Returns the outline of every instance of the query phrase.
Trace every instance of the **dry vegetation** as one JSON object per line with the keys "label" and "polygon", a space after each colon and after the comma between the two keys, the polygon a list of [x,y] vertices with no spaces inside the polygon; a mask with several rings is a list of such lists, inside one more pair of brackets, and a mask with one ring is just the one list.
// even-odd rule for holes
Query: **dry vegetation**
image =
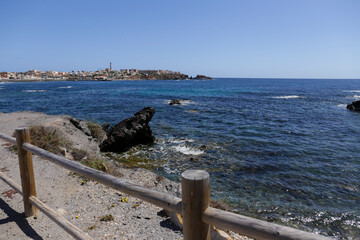
{"label": "dry vegetation", "polygon": [[87,122],[87,125],[92,137],[96,139],[100,143],[104,140],[106,135],[102,127],[99,125],[95,123],[89,122]]}

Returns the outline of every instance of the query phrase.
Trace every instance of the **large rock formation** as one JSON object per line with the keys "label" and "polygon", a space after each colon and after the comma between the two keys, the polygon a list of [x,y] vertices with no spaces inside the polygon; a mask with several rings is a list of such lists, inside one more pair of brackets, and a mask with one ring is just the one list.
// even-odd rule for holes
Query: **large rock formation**
{"label": "large rock formation", "polygon": [[148,124],[152,117],[155,113],[155,108],[148,107],[134,114],[134,116],[124,120],[114,126],[107,131],[107,139],[101,143],[100,147],[101,151],[106,152],[117,152],[117,153],[126,151],[133,146],[140,144],[149,144],[153,143],[155,139],[150,128]]}
{"label": "large rock formation", "polygon": [[356,111],[360,111],[360,100],[356,101],[355,101],[350,104],[347,105],[347,109]]}

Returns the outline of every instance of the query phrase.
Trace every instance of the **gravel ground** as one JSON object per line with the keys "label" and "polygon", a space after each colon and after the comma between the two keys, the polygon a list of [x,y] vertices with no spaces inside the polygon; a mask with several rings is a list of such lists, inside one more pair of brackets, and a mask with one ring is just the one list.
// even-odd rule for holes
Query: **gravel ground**
{"label": "gravel ground", "polygon": [[[89,181],[58,166],[33,155],[37,197],[94,239],[182,239],[182,231],[171,222],[162,209],[138,199],[123,194],[93,181]],[[23,214],[23,206],[22,197],[18,194],[8,194],[4,193],[12,189],[0,180],[0,239],[72,239],[68,234],[39,211],[37,219],[31,217],[24,219]],[[35,125],[47,125],[58,124],[69,129],[66,116],[49,116],[44,114],[29,112],[18,112],[20,113],[0,114],[0,132],[11,135],[16,127]],[[171,189],[177,192],[175,184],[166,179],[156,178],[156,174],[142,169],[133,170],[129,169],[118,169],[128,181],[162,190]],[[9,150],[9,144],[0,139],[0,170],[20,185],[20,177],[17,156],[15,152]],[[71,134],[73,140],[81,144],[90,144],[90,148],[96,148],[97,144],[89,140],[74,127]],[[101,221],[102,217],[110,214],[115,218],[111,221]]]}

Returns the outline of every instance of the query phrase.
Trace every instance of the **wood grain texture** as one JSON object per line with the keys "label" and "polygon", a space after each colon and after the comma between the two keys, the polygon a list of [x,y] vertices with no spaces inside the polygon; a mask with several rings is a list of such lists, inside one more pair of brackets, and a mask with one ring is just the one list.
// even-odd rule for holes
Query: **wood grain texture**
{"label": "wood grain texture", "polygon": [[29,201],[48,217],[75,239],[84,240],[90,240],[92,239],[70,222],[55,211],[46,205],[37,198],[35,197],[31,197],[30,196]]}
{"label": "wood grain texture", "polygon": [[30,143],[30,133],[28,128],[20,128],[16,129],[16,133],[17,147],[19,162],[21,181],[23,196],[24,207],[25,211],[25,216],[28,217],[36,215],[37,211],[36,207],[32,205],[29,201],[29,196],[36,196],[36,191],[35,182],[34,171],[33,167],[32,154],[22,148],[23,143]]}
{"label": "wood grain texture", "polygon": [[21,188],[22,187],[11,179],[9,178],[4,174],[0,172],[0,179],[2,180],[11,187],[18,193],[21,195],[23,195]]}
{"label": "wood grain texture", "polygon": [[11,143],[16,144],[16,138],[6,135],[2,133],[0,133],[0,139],[2,139],[6,141]]}
{"label": "wood grain texture", "polygon": [[328,240],[330,239],[323,236],[310,233],[303,231],[256,219],[232,213],[210,207],[204,212],[204,213],[202,218],[204,222],[224,230],[228,230],[236,232],[243,235],[257,239],[276,240]]}
{"label": "wood grain texture", "polygon": [[209,207],[210,199],[210,190],[209,175],[207,172],[200,170],[186,170],[182,175],[181,183],[182,189],[182,204],[183,226],[183,234],[185,240],[205,240],[210,239],[210,230],[209,225],[202,220],[202,215],[205,210]]}
{"label": "wood grain texture", "polygon": [[53,163],[93,180],[103,184],[112,188],[143,200],[165,209],[174,212],[181,213],[181,199],[177,197],[161,192],[149,189],[135,184],[129,183],[124,180],[108,174],[88,167],[76,162],[72,161],[60,156],[51,153],[47,151],[27,143],[23,144],[24,149],[43,158],[48,160]]}

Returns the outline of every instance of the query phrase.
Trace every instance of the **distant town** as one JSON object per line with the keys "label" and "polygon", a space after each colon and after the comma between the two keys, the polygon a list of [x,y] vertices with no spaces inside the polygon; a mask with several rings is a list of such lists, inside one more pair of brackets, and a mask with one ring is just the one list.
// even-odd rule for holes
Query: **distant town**
{"label": "distant town", "polygon": [[154,80],[158,79],[167,80],[175,80],[198,79],[210,79],[212,78],[202,75],[198,75],[194,78],[182,73],[166,70],[149,70],[127,69],[113,70],[110,62],[110,67],[103,70],[91,71],[74,71],[68,72],[46,71],[35,70],[35,69],[24,72],[0,72],[0,81],[62,81],[66,80],[75,81],[101,81],[124,80]]}

